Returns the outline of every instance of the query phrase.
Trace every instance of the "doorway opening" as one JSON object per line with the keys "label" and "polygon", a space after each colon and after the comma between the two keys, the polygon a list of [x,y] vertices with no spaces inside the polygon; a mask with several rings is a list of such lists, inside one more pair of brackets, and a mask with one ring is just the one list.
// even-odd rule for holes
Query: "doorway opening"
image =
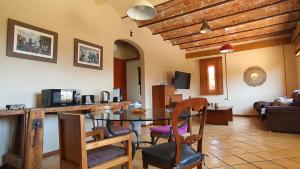
{"label": "doorway opening", "polygon": [[144,105],[144,90],[143,92],[144,86],[144,80],[143,71],[144,73],[143,64],[143,52],[141,48],[135,43],[131,41],[127,40],[117,40],[113,43],[115,44],[114,57],[114,88],[120,88],[121,90],[122,100],[136,101]]}

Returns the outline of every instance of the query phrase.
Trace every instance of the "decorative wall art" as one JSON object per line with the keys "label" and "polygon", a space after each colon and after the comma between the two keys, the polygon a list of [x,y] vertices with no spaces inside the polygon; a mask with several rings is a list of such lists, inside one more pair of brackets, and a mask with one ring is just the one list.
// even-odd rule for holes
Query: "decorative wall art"
{"label": "decorative wall art", "polygon": [[251,66],[253,67],[249,67],[244,73],[244,75],[243,79],[245,83],[249,86],[254,87],[260,86],[264,84],[267,78],[267,72],[266,74],[265,70],[258,66]]}
{"label": "decorative wall art", "polygon": [[87,42],[82,40],[76,39],[75,38],[74,43],[74,66],[80,67],[84,67],[86,68],[102,70],[103,66],[103,47],[98,45]]}
{"label": "decorative wall art", "polygon": [[20,58],[41,61],[55,63],[57,63],[57,44],[58,34],[54,32],[37,27],[24,23],[12,19],[8,19],[7,47],[6,52],[7,56]]}

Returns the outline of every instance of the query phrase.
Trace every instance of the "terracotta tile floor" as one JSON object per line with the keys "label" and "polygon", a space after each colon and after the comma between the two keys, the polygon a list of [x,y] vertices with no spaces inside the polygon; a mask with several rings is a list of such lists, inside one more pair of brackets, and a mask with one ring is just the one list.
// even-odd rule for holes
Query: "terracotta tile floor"
{"label": "terracotta tile floor", "polygon": [[[203,151],[210,156],[206,160],[206,165],[203,169],[259,169],[280,169],[284,168],[293,169],[300,169],[300,135],[295,134],[273,133],[266,130],[263,123],[259,120],[255,118],[241,117],[234,117],[234,122],[230,123],[229,126],[206,125],[204,136]],[[57,155],[44,159],[43,169],[59,169],[59,160]],[[142,164],[141,151],[138,151],[135,159],[134,160],[134,169],[142,169]],[[149,130],[145,127],[142,133],[146,133],[142,136],[143,140],[148,138]],[[195,121],[194,125],[195,129],[197,124]],[[150,166],[149,169],[156,169]],[[160,141],[164,143],[164,140]]]}

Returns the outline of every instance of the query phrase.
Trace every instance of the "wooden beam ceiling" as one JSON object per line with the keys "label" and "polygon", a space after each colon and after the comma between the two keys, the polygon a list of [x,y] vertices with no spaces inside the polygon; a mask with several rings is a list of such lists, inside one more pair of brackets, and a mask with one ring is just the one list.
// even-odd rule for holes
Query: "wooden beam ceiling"
{"label": "wooden beam ceiling", "polygon": [[[169,12],[169,16],[165,14],[164,15],[164,17],[155,17],[157,18],[161,18],[159,19],[147,21],[141,21],[141,24],[140,22],[139,27],[143,27],[152,25],[166,21],[176,18],[189,15],[190,14],[200,11],[215,7],[225,4],[235,0],[227,0],[213,1],[213,3],[206,4],[204,3],[197,3],[194,1],[188,0],[184,3],[192,3],[188,6],[192,6],[189,8],[183,8],[185,9],[178,8],[178,13],[176,12]],[[155,32],[157,33],[153,33],[153,34],[157,34],[160,32]],[[165,11],[164,11],[164,13],[168,13]],[[174,5],[173,8],[176,8]],[[170,8],[168,9],[173,10],[175,9],[170,9]],[[196,7],[194,6],[195,4],[196,6]],[[172,15],[173,14],[175,15]]]}
{"label": "wooden beam ceiling", "polygon": [[[300,11],[296,11],[298,12],[294,12],[273,17],[266,19],[262,19],[244,24],[227,27],[227,35],[228,35],[244,32],[271,26],[280,24],[285,23],[296,22],[300,20]],[[222,29],[217,29],[210,33],[206,34],[199,34],[188,37],[179,38],[172,40],[173,45],[177,45],[204,40],[218,37],[226,35],[225,28],[220,28]]]}
{"label": "wooden beam ceiling", "polygon": [[[248,44],[235,45],[235,47],[234,47],[236,52],[241,51],[256,49],[261,48],[276,46],[287,44],[291,43],[291,37],[285,37],[283,38],[279,38],[267,40],[256,42],[246,43]],[[198,58],[215,55],[220,55],[220,53],[219,49],[209,49],[211,50],[206,50],[194,52],[186,53],[186,59]]]}
{"label": "wooden beam ceiling", "polygon": [[[209,10],[204,10],[199,14],[194,14],[196,15],[195,19],[190,22],[192,23],[185,22],[185,18],[178,18],[178,21],[169,23],[164,23],[168,25],[166,26],[165,27],[163,22],[161,25],[157,25],[157,27],[154,26],[149,29],[153,30],[153,34],[156,34],[169,33],[177,29],[176,28],[170,29],[172,23],[175,24],[181,23],[181,27],[176,27],[183,29],[183,28],[187,28],[191,26],[195,26],[200,28],[202,25],[203,19],[205,19],[209,21],[210,22],[220,19],[227,18],[246,13],[261,10],[264,8],[280,3],[280,1],[272,1],[268,2],[265,4],[262,3],[255,6],[251,6],[247,8],[235,8],[237,5],[238,7],[240,2],[241,5],[244,1],[251,2],[248,0],[239,0],[239,2],[238,1],[233,1],[228,5],[218,6],[217,9],[212,8]],[[225,10],[222,10],[224,7],[230,9],[235,9],[233,10],[229,11]],[[156,31],[156,29],[160,30],[162,31]]]}
{"label": "wooden beam ceiling", "polygon": [[[243,42],[251,41],[254,39],[258,39],[290,34],[293,29],[295,29],[295,23],[300,20],[300,0],[173,0],[157,6],[158,14],[154,19],[146,21],[136,21],[139,27],[143,27],[147,26],[152,32],[154,34],[161,34],[164,40],[169,40],[174,45],[179,45],[180,49],[190,51],[219,46],[228,41],[233,42]],[[200,31],[202,25],[203,19],[207,19],[210,26],[212,27],[213,31],[206,34],[201,34]]]}
{"label": "wooden beam ceiling", "polygon": [[228,41],[230,42],[235,40],[240,39],[248,38],[262,35],[267,34],[275,33],[280,32],[286,32],[284,31],[292,32],[296,27],[296,23],[294,22],[290,22],[292,23],[286,24],[286,23],[275,25],[253,30],[243,32],[229,35],[220,37],[213,38],[201,41],[194,42],[190,43],[182,44],[180,46],[181,49],[192,49],[196,47],[210,47],[215,44],[221,43],[225,43]]}

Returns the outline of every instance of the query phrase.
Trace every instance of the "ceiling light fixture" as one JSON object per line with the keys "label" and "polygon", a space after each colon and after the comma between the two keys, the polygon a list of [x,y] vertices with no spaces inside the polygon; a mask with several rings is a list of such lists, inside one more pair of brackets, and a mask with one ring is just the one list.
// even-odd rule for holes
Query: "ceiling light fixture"
{"label": "ceiling light fixture", "polygon": [[230,44],[228,43],[224,45],[220,48],[220,53],[226,54],[227,53],[233,52],[234,50],[233,46]]}
{"label": "ceiling light fixture", "polygon": [[153,18],[157,15],[157,12],[153,4],[147,0],[138,0],[132,5],[131,6],[127,11],[127,15],[131,18],[137,20],[149,20]]}
{"label": "ceiling light fixture", "polygon": [[[229,43],[228,42],[220,48],[220,53],[223,53],[224,54],[233,52],[234,50],[233,46]],[[226,41],[228,41],[227,36],[227,32],[228,28],[225,29],[226,35]]]}
{"label": "ceiling light fixture", "polygon": [[204,34],[207,33],[211,32],[212,30],[210,26],[208,24],[207,20],[205,19],[204,18],[202,26],[200,30],[200,33]]}

